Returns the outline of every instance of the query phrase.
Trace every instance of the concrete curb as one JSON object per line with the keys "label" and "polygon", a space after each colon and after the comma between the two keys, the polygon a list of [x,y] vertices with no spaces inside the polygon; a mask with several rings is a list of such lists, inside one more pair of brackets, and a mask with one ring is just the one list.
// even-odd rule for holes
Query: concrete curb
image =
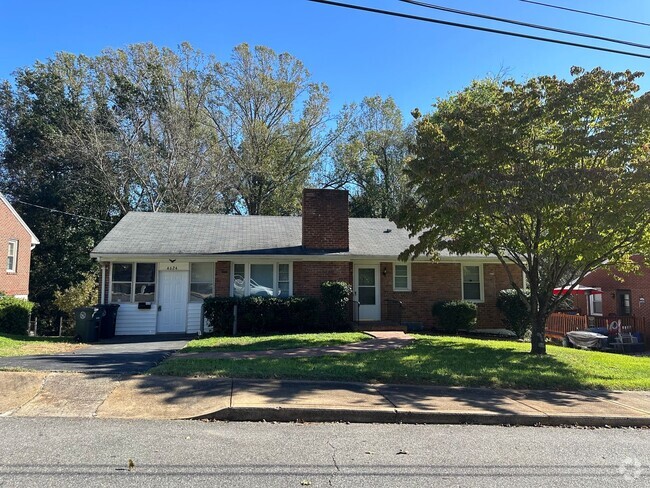
{"label": "concrete curb", "polygon": [[605,417],[577,415],[539,415],[449,412],[436,412],[416,410],[392,409],[363,409],[292,407],[229,407],[196,417],[191,417],[186,420],[250,421],[301,422],[339,422],[364,423],[444,424],[503,425],[538,426],[629,427],[650,427],[650,417],[609,416]]}

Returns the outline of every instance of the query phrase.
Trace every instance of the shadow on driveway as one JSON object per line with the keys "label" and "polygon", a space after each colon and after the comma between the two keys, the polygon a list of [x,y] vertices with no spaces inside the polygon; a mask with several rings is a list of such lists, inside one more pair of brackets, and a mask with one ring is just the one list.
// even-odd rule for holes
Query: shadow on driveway
{"label": "shadow on driveway", "polygon": [[119,336],[96,343],[72,352],[48,355],[21,356],[0,358],[0,368],[11,369],[23,369],[56,372],[68,371],[104,375],[118,375],[140,373],[144,372],[158,364],[174,352],[184,347],[193,336],[179,335],[153,335],[151,336]]}

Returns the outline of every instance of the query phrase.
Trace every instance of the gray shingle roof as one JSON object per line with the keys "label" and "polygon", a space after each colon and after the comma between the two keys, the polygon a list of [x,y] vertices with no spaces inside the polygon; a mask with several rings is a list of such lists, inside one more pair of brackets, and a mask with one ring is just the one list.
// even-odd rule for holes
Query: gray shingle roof
{"label": "gray shingle roof", "polygon": [[[211,214],[194,214],[129,212],[92,251],[93,256],[110,255],[162,255],[265,254],[303,255],[315,253],[302,248],[302,217],[242,216]],[[406,230],[397,228],[395,224],[386,219],[351,218],[349,222],[350,248],[347,253],[329,253],[334,255],[373,256],[396,256],[407,248],[412,242]]]}

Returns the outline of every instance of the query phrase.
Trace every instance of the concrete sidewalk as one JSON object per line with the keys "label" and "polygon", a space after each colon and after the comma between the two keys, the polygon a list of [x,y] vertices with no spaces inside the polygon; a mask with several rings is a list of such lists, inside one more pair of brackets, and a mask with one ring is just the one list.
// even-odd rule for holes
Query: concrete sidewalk
{"label": "concrete sidewalk", "polygon": [[76,373],[46,373],[0,372],[0,415],[11,416],[49,417],[56,416],[146,419],[198,419],[269,421],[331,421],[405,423],[466,423],[489,424],[619,426],[650,426],[650,392],[609,392],[595,391],[573,392],[499,390],[494,389],[325,382],[163,377],[159,376],[94,376]]}

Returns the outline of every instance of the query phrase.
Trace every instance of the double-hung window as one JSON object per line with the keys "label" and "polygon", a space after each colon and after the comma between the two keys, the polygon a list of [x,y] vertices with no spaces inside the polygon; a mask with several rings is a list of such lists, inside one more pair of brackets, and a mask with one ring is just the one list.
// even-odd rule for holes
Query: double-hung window
{"label": "double-hung window", "polygon": [[394,291],[410,291],[411,287],[410,265],[406,264],[396,263],[393,268],[393,285]]}
{"label": "double-hung window", "polygon": [[591,315],[596,315],[603,316],[603,309],[602,294],[589,294],[589,306]]}
{"label": "double-hung window", "polygon": [[478,302],[483,301],[483,279],[482,266],[478,265],[462,265],[462,284],[463,300]]}
{"label": "double-hung window", "polygon": [[7,272],[15,273],[17,268],[18,244],[18,240],[9,240],[8,243],[7,266],[6,269]]}
{"label": "double-hung window", "polygon": [[292,284],[291,267],[290,263],[234,263],[232,270],[232,295],[236,297],[252,296],[269,297],[289,297],[292,292]]}
{"label": "double-hung window", "polygon": [[214,281],[215,275],[213,263],[205,262],[207,263],[191,263],[190,302],[201,302],[205,299],[214,295]]}
{"label": "double-hung window", "polygon": [[111,301],[115,303],[144,302],[153,302],[155,299],[156,275],[156,267],[155,263],[113,263],[112,267],[111,294]]}

